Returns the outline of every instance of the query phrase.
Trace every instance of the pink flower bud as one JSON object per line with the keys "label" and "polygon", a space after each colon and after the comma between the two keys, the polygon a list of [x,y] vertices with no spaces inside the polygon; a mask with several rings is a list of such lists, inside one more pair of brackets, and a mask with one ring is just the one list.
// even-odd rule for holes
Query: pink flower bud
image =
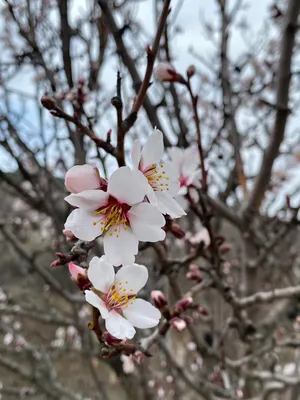
{"label": "pink flower bud", "polygon": [[206,317],[209,316],[209,313],[207,309],[201,305],[198,306],[198,311],[201,315]]}
{"label": "pink flower bud", "polygon": [[174,308],[174,312],[178,314],[179,314],[187,310],[191,305],[193,301],[193,298],[190,296],[186,296],[188,297],[184,297],[175,304]]}
{"label": "pink flower bud", "polygon": [[100,176],[98,170],[89,165],[85,164],[86,165],[77,165],[68,170],[65,176],[65,185],[68,190],[72,193],[78,193],[87,190],[98,189],[100,186]]}
{"label": "pink flower bud", "polygon": [[192,264],[189,266],[189,270],[190,270],[186,275],[187,278],[197,282],[198,283],[200,283],[202,281],[202,277],[199,269],[196,265]]}
{"label": "pink flower bud", "polygon": [[171,320],[171,323],[172,327],[179,331],[181,331],[185,329],[187,325],[187,324],[183,319],[176,317]]}
{"label": "pink flower bud", "polygon": [[194,65],[190,65],[187,70],[187,74],[188,78],[190,78],[195,74],[196,70],[195,66]]}
{"label": "pink flower bud", "polygon": [[159,63],[155,69],[154,68],[154,73],[157,79],[164,82],[164,81],[168,82],[177,81],[179,76],[173,67],[168,63]]}
{"label": "pink flower bud", "polygon": [[151,297],[154,304],[162,313],[168,311],[168,302],[165,296],[162,292],[158,290],[155,290],[151,292]]}
{"label": "pink flower bud", "polygon": [[69,271],[71,275],[71,276],[74,280],[78,281],[79,275],[86,276],[86,270],[83,268],[82,268],[71,262],[69,264]]}

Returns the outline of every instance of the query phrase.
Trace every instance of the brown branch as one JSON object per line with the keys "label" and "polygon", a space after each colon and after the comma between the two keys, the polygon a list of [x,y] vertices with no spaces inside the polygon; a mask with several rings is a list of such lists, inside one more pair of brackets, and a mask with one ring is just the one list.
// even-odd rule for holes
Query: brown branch
{"label": "brown branch", "polygon": [[41,102],[44,107],[49,110],[51,114],[55,117],[63,119],[67,121],[71,122],[77,126],[79,131],[83,134],[89,137],[93,140],[96,145],[104,150],[116,158],[118,158],[118,154],[116,149],[110,142],[106,140],[106,141],[96,136],[93,131],[83,124],[76,115],[71,115],[67,114],[64,110],[57,106],[55,100],[44,96],[41,98]]}
{"label": "brown branch", "polygon": [[72,62],[70,52],[70,44],[72,35],[68,20],[68,1],[66,0],[64,1],[59,1],[58,6],[60,15],[61,25],[60,34],[62,43],[63,63],[66,76],[69,87],[71,88],[73,87],[72,66]]}
{"label": "brown branch", "polygon": [[[130,129],[137,119],[136,109],[140,108],[142,103],[151,124],[162,130],[162,129],[156,110],[146,93],[144,93],[145,89],[148,89],[149,85],[149,81],[143,84],[140,77],[134,62],[130,56],[124,43],[121,32],[116,23],[115,19],[109,6],[107,0],[98,0],[98,3],[103,13],[104,19],[105,22],[114,39],[118,52],[124,64],[127,68],[131,76],[136,93],[139,100],[134,102],[134,107],[129,115],[124,122],[124,131],[126,132]],[[163,31],[160,26],[160,22],[158,28],[160,36],[156,35],[151,51],[155,50],[155,47],[159,41],[161,35]],[[164,144],[169,147],[170,143],[168,139],[164,134]],[[168,6],[164,7],[163,11],[165,20],[161,22],[165,23],[167,16],[165,10]],[[146,72],[147,76],[151,70],[147,68]],[[165,5],[170,3],[171,0],[166,0]],[[142,88],[142,94],[139,94]]]}
{"label": "brown branch", "polygon": [[298,298],[300,295],[300,285],[296,285],[298,286],[293,286],[285,288],[275,289],[271,291],[265,292],[258,292],[250,296],[239,299],[237,298],[234,299],[234,302],[238,307],[243,308],[262,303],[268,303],[277,300],[289,298]]}
{"label": "brown branch", "polygon": [[284,138],[285,129],[288,116],[290,112],[288,107],[290,83],[291,79],[291,64],[296,33],[298,28],[297,21],[300,9],[300,2],[297,0],[289,0],[284,23],[284,29],[281,44],[281,53],[279,61],[277,76],[276,112],[275,123],[270,143],[265,152],[259,174],[256,180],[254,188],[246,211],[258,212],[268,187],[274,162],[279,153],[280,146]]}
{"label": "brown branch", "polygon": [[233,94],[229,75],[228,58],[228,51],[229,19],[226,12],[225,7],[226,2],[219,0],[222,21],[221,30],[221,49],[220,53],[221,63],[221,83],[223,94],[223,106],[224,120],[229,122],[230,126],[232,144],[234,149],[236,169],[239,184],[241,185],[245,197],[247,197],[247,192],[246,179],[243,167],[243,163],[241,155],[241,149],[240,136],[237,128],[234,109],[232,100]]}

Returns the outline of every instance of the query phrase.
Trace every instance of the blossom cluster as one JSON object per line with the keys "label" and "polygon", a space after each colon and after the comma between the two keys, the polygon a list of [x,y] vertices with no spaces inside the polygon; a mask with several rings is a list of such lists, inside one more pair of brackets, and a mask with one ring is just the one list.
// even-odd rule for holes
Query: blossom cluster
{"label": "blossom cluster", "polygon": [[[166,234],[164,228],[166,221],[165,217],[178,218],[186,214],[184,210],[177,200],[178,193],[185,195],[194,187],[199,187],[199,158],[193,148],[185,150],[170,149],[167,160],[163,162],[164,156],[163,134],[156,128],[142,148],[139,139],[133,143],[131,155],[131,167],[126,166],[120,167],[107,179],[102,178],[97,168],[87,165],[75,166],[68,171],[65,178],[65,185],[71,193],[65,199],[74,209],[70,214],[65,224],[65,234],[71,241],[74,237],[84,241],[92,241],[99,237],[103,238],[104,255],[100,258],[94,257],[89,265],[88,272],[72,263],[69,265],[70,273],[85,294],[86,301],[99,310],[108,332],[117,339],[131,339],[135,333],[135,328],[149,328],[157,325],[160,318],[160,311],[144,300],[135,298],[137,293],[145,285],[148,278],[148,271],[146,267],[134,263],[140,241],[153,242],[164,240]],[[115,275],[113,267],[122,266]]]}

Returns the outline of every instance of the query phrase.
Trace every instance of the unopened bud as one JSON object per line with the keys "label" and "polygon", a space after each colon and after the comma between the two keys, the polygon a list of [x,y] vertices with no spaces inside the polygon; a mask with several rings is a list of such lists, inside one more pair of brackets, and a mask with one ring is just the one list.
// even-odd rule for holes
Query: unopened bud
{"label": "unopened bud", "polygon": [[172,223],[170,229],[170,231],[176,238],[181,239],[185,237],[185,232],[180,225],[176,223]]}
{"label": "unopened bud", "polygon": [[176,329],[177,331],[181,331],[185,329],[187,325],[187,324],[184,319],[176,317],[171,320],[171,323],[172,327]]}
{"label": "unopened bud", "polygon": [[151,297],[154,304],[160,311],[164,314],[169,312],[168,303],[168,302],[165,296],[162,291],[157,290],[155,290],[151,292]]}
{"label": "unopened bud", "polygon": [[202,281],[202,277],[199,269],[195,264],[191,264],[189,267],[189,272],[187,272],[186,276],[187,278],[192,280],[198,283],[200,283]]}
{"label": "unopened bud", "polygon": [[86,269],[82,268],[71,262],[69,264],[69,271],[73,280],[76,281],[77,284],[79,288],[83,291],[87,289],[90,285],[90,282],[87,276]]}
{"label": "unopened bud", "polygon": [[54,110],[56,106],[56,102],[55,99],[45,96],[44,95],[41,99],[41,103],[43,106],[45,108],[51,111],[52,110]]}
{"label": "unopened bud", "polygon": [[69,271],[71,275],[72,278],[77,281],[77,280],[80,274],[81,275],[86,276],[86,270],[84,268],[80,267],[75,264],[71,262],[70,264],[69,262]]}
{"label": "unopened bud", "polygon": [[191,296],[188,296],[184,297],[175,304],[174,308],[174,312],[178,314],[180,314],[187,310],[191,305],[193,301],[193,299]]}
{"label": "unopened bud", "polygon": [[219,246],[219,250],[221,254],[225,254],[231,250],[232,249],[232,245],[229,243],[225,242],[223,243]]}
{"label": "unopened bud", "polygon": [[179,74],[176,71],[172,66],[171,64],[167,63],[159,63],[155,69],[154,68],[154,73],[157,79],[163,82],[181,82],[181,83],[185,82],[184,78]]}
{"label": "unopened bud", "polygon": [[201,315],[206,317],[209,316],[209,313],[207,309],[201,305],[198,306],[198,311]]}
{"label": "unopened bud", "polygon": [[187,77],[190,78],[195,74],[196,70],[195,66],[194,65],[190,65],[187,70]]}

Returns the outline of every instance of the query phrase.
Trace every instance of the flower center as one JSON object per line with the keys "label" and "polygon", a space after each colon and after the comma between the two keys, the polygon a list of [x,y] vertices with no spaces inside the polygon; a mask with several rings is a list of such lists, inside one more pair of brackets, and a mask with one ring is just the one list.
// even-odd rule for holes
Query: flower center
{"label": "flower center", "polygon": [[144,175],[148,180],[149,184],[150,184],[154,191],[169,191],[169,184],[165,182],[170,180],[169,176],[166,175],[166,171],[164,169],[164,164],[152,164],[142,171]]}
{"label": "flower center", "polygon": [[127,280],[123,286],[123,282],[117,282],[119,283],[114,282],[111,286],[106,296],[105,303],[108,310],[114,310],[118,311],[119,310],[123,307],[128,307],[129,304],[133,304],[136,297],[134,293],[134,290],[128,286],[128,282]]}
{"label": "flower center", "polygon": [[180,187],[185,186],[187,186],[188,178],[181,175],[180,175],[179,179]]}
{"label": "flower center", "polygon": [[108,202],[106,206],[102,207],[95,211],[95,216],[100,217],[98,221],[94,221],[93,223],[95,226],[98,222],[101,227],[102,236],[108,233],[111,236],[116,235],[116,237],[119,237],[120,230],[122,229],[126,230],[130,226],[128,216],[127,218],[127,213],[131,207],[126,204],[122,204],[117,201],[114,197],[110,196]]}

